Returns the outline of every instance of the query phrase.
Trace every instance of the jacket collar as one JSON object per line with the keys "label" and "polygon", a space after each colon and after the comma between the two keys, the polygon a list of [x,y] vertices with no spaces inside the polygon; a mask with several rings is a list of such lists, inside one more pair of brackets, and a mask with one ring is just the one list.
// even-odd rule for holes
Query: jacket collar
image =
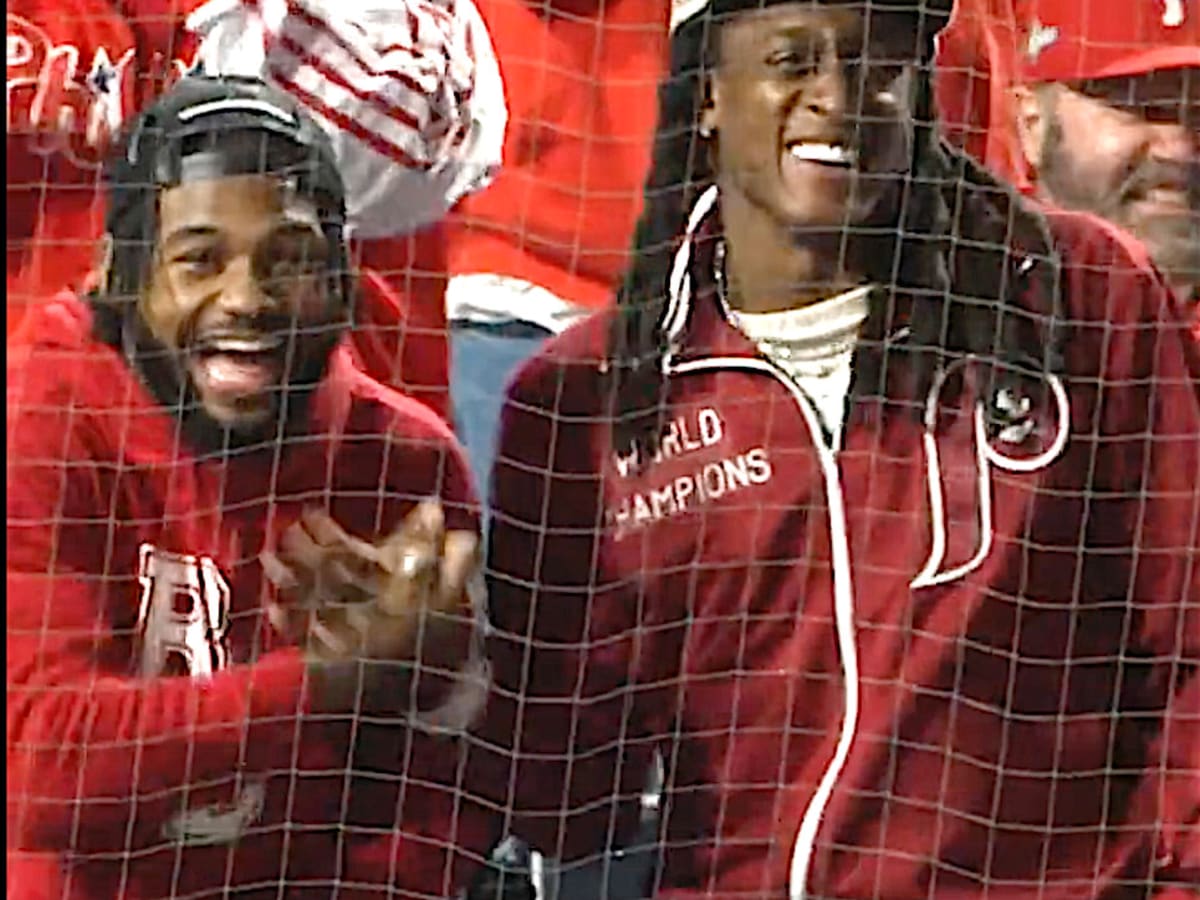
{"label": "jacket collar", "polygon": [[659,327],[668,348],[664,368],[676,359],[720,356],[751,357],[759,355],[758,349],[734,323],[717,279],[718,251],[722,238],[717,186],[712,185],[698,198],[690,214],[683,242],[676,252],[669,279],[667,300]]}

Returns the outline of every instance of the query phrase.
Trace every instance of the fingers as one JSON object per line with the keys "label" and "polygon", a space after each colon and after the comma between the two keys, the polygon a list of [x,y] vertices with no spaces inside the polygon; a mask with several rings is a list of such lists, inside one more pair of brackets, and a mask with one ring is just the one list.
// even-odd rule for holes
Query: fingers
{"label": "fingers", "polygon": [[376,593],[380,573],[379,552],[374,546],[347,533],[323,510],[309,509],[281,535],[278,554],[264,561],[264,573],[280,590],[290,593],[299,601],[309,605],[320,602],[360,602]]}
{"label": "fingers", "polygon": [[415,612],[429,605],[439,586],[444,539],[444,517],[440,505],[433,501],[424,501],[412,511],[397,530],[385,543],[381,557],[382,565],[390,575],[386,588],[378,599],[384,612],[395,617]]}
{"label": "fingers", "polygon": [[295,608],[272,602],[266,605],[266,614],[271,627],[286,639],[293,642],[301,642],[304,638],[307,626],[307,616]]}
{"label": "fingers", "polygon": [[347,532],[326,512],[320,509],[310,508],[303,513],[299,524],[305,529],[313,542],[318,546],[326,550],[342,549],[372,561],[378,558],[378,552],[372,544],[357,538]]}
{"label": "fingers", "polygon": [[427,565],[440,557],[444,537],[445,519],[440,504],[432,500],[426,500],[416,506],[384,544],[384,565],[391,571],[411,578],[422,565]]}
{"label": "fingers", "polygon": [[259,557],[260,562],[265,576],[276,588],[282,591],[295,590],[299,585],[299,580],[291,568],[287,565],[274,553],[268,550],[263,550]]}
{"label": "fingers", "polygon": [[259,558],[265,578],[283,595],[292,595],[294,602],[282,603],[271,600],[264,606],[269,623],[274,630],[289,640],[298,641],[302,639],[307,628],[309,602],[301,588],[301,581],[293,570],[271,551],[263,551]]}
{"label": "fingers", "polygon": [[442,561],[439,607],[447,609],[458,603],[466,591],[468,583],[477,571],[480,563],[479,540],[474,533],[467,531],[451,531],[446,536]]}
{"label": "fingers", "polygon": [[321,544],[309,528],[303,517],[284,531],[280,538],[279,547],[279,556],[292,569],[305,569],[315,572],[321,567],[327,548]]}
{"label": "fingers", "polygon": [[470,531],[445,531],[445,516],[438,501],[425,501],[416,506],[387,540],[376,547],[349,534],[325,512],[311,509],[281,535],[278,553],[264,552],[261,557],[264,576],[289,598],[285,605],[268,607],[267,613],[274,628],[307,648],[314,657],[328,662],[356,657],[399,660],[412,656],[421,632],[431,627],[440,630],[450,623],[441,614],[428,621],[427,613],[446,614],[459,621],[469,580],[479,569],[479,538]]}

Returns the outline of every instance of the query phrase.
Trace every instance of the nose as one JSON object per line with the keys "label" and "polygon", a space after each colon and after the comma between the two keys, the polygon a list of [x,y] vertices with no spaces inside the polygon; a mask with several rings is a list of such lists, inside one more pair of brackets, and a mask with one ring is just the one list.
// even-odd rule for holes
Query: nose
{"label": "nose", "polygon": [[811,114],[824,118],[841,118],[844,114],[846,106],[846,79],[843,65],[836,51],[829,50],[823,53],[813,77],[808,82],[804,100],[805,106]]}
{"label": "nose", "polygon": [[231,317],[252,317],[260,314],[273,306],[275,302],[269,291],[265,290],[256,272],[254,263],[250,256],[243,254],[228,262],[222,275],[218,305],[224,314]]}

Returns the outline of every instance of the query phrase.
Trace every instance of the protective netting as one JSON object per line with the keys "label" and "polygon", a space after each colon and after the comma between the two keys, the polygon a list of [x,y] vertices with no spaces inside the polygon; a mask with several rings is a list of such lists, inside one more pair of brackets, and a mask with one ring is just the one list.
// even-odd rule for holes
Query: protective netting
{"label": "protective netting", "polygon": [[[8,9],[8,869],[10,897],[26,898],[641,897],[1072,900],[1193,897],[1200,881],[1200,332],[1200,9],[1190,0],[989,0],[828,2],[482,0],[180,4],[19,0]],[[195,96],[130,139],[119,132],[187,76],[265,75],[273,85]],[[468,577],[466,534],[479,531],[482,578]],[[106,193],[100,169],[117,151],[122,192]],[[237,147],[269,122],[271,141]],[[406,602],[441,605],[414,618]]]}

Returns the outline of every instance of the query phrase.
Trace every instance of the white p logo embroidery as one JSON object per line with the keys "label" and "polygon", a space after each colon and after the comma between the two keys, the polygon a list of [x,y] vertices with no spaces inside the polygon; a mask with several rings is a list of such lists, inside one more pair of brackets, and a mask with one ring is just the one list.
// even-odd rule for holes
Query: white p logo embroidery
{"label": "white p logo embroidery", "polygon": [[[1065,451],[1072,417],[1064,383],[1052,373],[1043,377],[1049,400],[1045,435],[1040,432],[1032,398],[1010,387],[997,391],[990,411],[980,398],[962,420],[955,435],[941,434],[939,396],[948,378],[965,365],[956,362],[935,381],[926,402],[924,445],[927,470],[931,532],[930,551],[925,563],[910,583],[911,588],[927,588],[960,579],[979,568],[990,553],[993,541],[992,472],[1033,473],[1051,464]],[[948,441],[947,450],[971,443],[971,453],[944,453],[939,444],[943,438]]]}
{"label": "white p logo embroidery", "polygon": [[1170,28],[1177,27],[1183,24],[1185,16],[1184,4],[1184,0],[1162,0],[1164,8],[1161,21],[1164,26]]}
{"label": "white p logo embroidery", "polygon": [[1032,413],[1032,400],[1027,396],[1019,395],[1010,388],[1003,388],[998,391],[994,402],[995,412],[1004,417],[1004,423],[1000,428],[996,437],[999,442],[1007,444],[1020,445],[1026,442],[1036,429],[1036,421]]}
{"label": "white p logo embroidery", "polygon": [[181,669],[194,678],[208,678],[227,665],[226,636],[230,596],[229,586],[214,561],[206,557],[166,553],[149,544],[142,544],[139,553],[139,580],[142,589],[139,618],[142,646],[142,675],[150,677]]}

